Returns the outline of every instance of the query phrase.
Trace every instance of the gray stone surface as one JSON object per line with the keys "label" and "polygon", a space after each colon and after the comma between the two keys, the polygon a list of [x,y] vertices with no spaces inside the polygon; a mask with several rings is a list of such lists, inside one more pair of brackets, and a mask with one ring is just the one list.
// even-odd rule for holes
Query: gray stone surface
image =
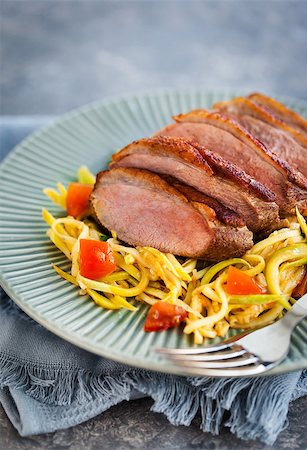
{"label": "gray stone surface", "polygon": [[1,46],[2,60],[0,88],[1,92],[1,114],[46,114],[60,113],[93,100],[134,91],[165,86],[204,86],[208,88],[240,87],[255,90],[271,91],[281,94],[307,99],[307,27],[307,1],[238,1],[234,0],[218,1],[36,1],[2,0],[0,4],[1,10]]}
{"label": "gray stone surface", "polygon": [[281,433],[274,446],[269,446],[253,441],[243,441],[237,438],[226,429],[217,437],[199,430],[199,419],[196,419],[190,427],[172,427],[163,415],[154,413],[149,410],[152,403],[152,399],[141,399],[129,403],[125,402],[116,406],[94,419],[68,430],[61,430],[54,433],[26,438],[20,438],[6,418],[0,406],[0,450],[26,450],[30,449],[63,450],[162,450],[228,450],[232,449],[241,450],[279,450],[298,449],[303,450],[307,448],[306,430],[304,417],[306,412],[306,402],[302,398],[292,404],[290,411],[290,426]]}
{"label": "gray stone surface", "polygon": [[[254,90],[270,91],[307,100],[307,27],[307,1],[116,1],[28,1],[0,0],[0,42],[1,50],[0,115],[36,114],[58,114],[96,99],[152,88],[179,86],[203,86],[209,88],[239,87]],[[273,448],[251,440],[247,442],[236,439],[226,428],[218,437],[199,431],[199,419],[189,427],[173,427],[164,416],[150,412],[151,399],[144,399],[118,405],[98,417],[71,429],[29,438],[21,438],[13,428],[0,406],[0,450],[39,449],[95,450],[100,449],[165,449],[170,450],[199,449],[307,449],[305,432],[306,398],[294,402],[289,413],[289,427],[281,433]]]}

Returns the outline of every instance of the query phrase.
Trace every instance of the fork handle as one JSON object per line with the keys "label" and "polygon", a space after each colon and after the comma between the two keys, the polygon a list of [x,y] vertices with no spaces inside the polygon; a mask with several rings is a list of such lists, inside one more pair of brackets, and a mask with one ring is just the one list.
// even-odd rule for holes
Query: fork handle
{"label": "fork handle", "polygon": [[298,315],[305,316],[307,315],[307,294],[305,294],[298,300],[296,302],[293,306],[291,310],[294,314]]}
{"label": "fork handle", "polygon": [[307,294],[306,294],[298,300],[297,301],[293,306],[290,311],[286,314],[283,320],[293,329],[297,324],[307,316]]}

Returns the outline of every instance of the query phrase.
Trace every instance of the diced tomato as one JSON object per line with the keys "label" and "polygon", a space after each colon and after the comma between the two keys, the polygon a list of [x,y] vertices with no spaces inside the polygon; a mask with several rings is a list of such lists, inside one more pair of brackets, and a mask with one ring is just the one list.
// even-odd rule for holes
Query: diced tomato
{"label": "diced tomato", "polygon": [[66,207],[68,215],[70,215],[76,218],[84,214],[87,210],[89,206],[89,198],[93,190],[93,186],[79,183],[70,183],[67,192]]}
{"label": "diced tomato", "polygon": [[80,274],[85,277],[90,279],[97,280],[104,277],[109,274],[115,271],[116,267],[114,255],[110,245],[106,242],[99,241],[87,239],[80,239]]}
{"label": "diced tomato", "polygon": [[235,295],[264,294],[267,290],[259,284],[254,278],[246,274],[242,271],[232,266],[230,266],[228,270],[227,288],[227,292],[230,294]]}
{"label": "diced tomato", "polygon": [[186,318],[188,314],[185,309],[179,306],[170,304],[162,301],[159,301],[153,305],[148,312],[144,327],[145,332],[164,330],[169,328],[176,327]]}

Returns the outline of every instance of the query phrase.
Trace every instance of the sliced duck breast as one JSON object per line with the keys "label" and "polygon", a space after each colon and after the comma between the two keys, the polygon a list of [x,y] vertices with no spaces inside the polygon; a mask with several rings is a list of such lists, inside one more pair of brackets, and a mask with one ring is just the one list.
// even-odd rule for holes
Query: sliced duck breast
{"label": "sliced duck breast", "polygon": [[160,137],[141,139],[130,144],[120,151],[113,155],[110,167],[128,167],[146,169],[159,174],[172,176],[181,182],[217,200],[228,208],[234,211],[241,217],[252,231],[266,230],[273,223],[279,224],[278,206],[274,203],[275,196],[271,191],[245,174],[242,170],[196,143],[177,137]]}
{"label": "sliced duck breast", "polygon": [[290,135],[301,145],[307,149],[307,137],[299,130],[290,125],[279,117],[275,115],[272,111],[264,107],[252,99],[243,97],[238,97],[228,101],[219,102],[213,105],[213,109],[224,114],[228,114],[232,117],[236,117],[239,115],[249,115],[284,131]]}
{"label": "sliced duck breast", "polygon": [[205,204],[213,210],[218,220],[224,224],[236,227],[241,227],[245,225],[245,221],[234,211],[226,207],[221,203],[217,200],[187,185],[181,183],[177,180],[171,177],[163,177],[163,178],[185,196],[189,201],[199,203]]}
{"label": "sliced duck breast", "polygon": [[272,98],[263,94],[259,93],[251,93],[247,98],[266,109],[272,114],[281,120],[297,130],[307,138],[307,120],[303,117],[283,104]]}
{"label": "sliced duck breast", "polygon": [[108,171],[103,171],[98,174],[95,186],[91,198],[92,209],[98,221],[109,230],[115,230],[120,240],[134,246],[151,246],[161,251],[194,258],[203,258],[214,261],[242,255],[253,245],[252,234],[246,227],[232,227],[219,222],[213,209],[203,203],[191,202],[181,193],[156,174],[143,170],[128,168],[115,168]]}
{"label": "sliced duck breast", "polygon": [[233,120],[218,113],[204,110],[196,110],[175,117],[176,123],[168,126],[155,134],[159,136],[177,136],[195,141],[219,155],[233,164],[237,165],[252,178],[264,185],[274,193],[282,216],[293,214],[297,205],[303,213],[307,208],[307,181],[304,176],[270,150],[244,128]]}
{"label": "sliced duck breast", "polygon": [[251,116],[243,115],[238,119],[243,127],[265,145],[270,150],[283,160],[288,162],[293,168],[301,172],[304,177],[307,177],[307,149],[303,147],[297,142],[296,142],[292,136],[282,130]]}

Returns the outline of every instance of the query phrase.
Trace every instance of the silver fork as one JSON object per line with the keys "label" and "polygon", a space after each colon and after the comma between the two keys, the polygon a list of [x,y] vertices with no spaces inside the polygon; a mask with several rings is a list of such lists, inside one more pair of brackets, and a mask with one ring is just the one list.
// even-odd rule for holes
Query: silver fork
{"label": "silver fork", "polygon": [[206,376],[219,377],[237,377],[258,375],[271,369],[279,364],[287,355],[289,349],[291,334],[296,325],[307,316],[307,293],[294,304],[289,312],[287,312],[283,318],[276,322],[241,337],[234,337],[230,341],[206,347],[198,348],[177,349],[161,348],[155,350],[161,354],[181,369],[182,375]]}

